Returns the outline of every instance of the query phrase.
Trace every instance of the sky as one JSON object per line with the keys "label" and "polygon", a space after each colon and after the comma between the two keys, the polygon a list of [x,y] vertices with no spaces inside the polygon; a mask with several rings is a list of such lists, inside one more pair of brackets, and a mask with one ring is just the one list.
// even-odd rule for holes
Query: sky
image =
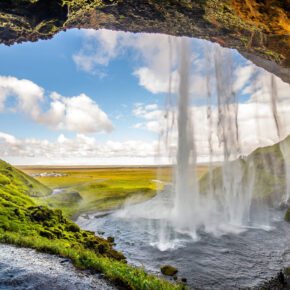
{"label": "sky", "polygon": [[[53,165],[82,165],[153,164],[174,162],[177,142],[177,131],[176,124],[170,128],[170,140],[164,143],[162,137],[168,128],[168,119],[176,120],[180,73],[179,66],[181,39],[158,34],[137,34],[104,30],[80,30],[75,29],[57,34],[53,39],[7,46],[0,44],[0,158],[16,165],[30,164]],[[256,67],[233,50],[221,48],[204,40],[189,39],[190,49],[190,109],[194,132],[198,161],[203,163],[209,159],[208,135],[212,132],[214,160],[222,159],[223,151],[216,127],[219,118],[216,97],[213,64],[218,59],[221,76],[226,69],[236,99],[231,101],[228,117],[232,118],[231,113],[237,107],[241,149],[242,154],[248,154],[257,147],[273,144],[290,134],[290,96],[289,85],[265,71]],[[206,107],[207,83],[211,89],[212,96],[211,119],[213,124],[210,130]],[[275,96],[280,128],[279,135],[273,117],[273,95]],[[174,104],[167,110],[170,97]],[[210,71],[211,79],[207,82],[207,71]],[[232,135],[231,129],[227,134]]]}

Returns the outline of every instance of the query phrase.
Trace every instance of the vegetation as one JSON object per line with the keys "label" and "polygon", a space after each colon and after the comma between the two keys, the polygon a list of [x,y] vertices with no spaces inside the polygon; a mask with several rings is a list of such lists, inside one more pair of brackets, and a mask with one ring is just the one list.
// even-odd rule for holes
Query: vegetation
{"label": "vegetation", "polygon": [[162,273],[163,274],[169,276],[174,276],[178,271],[177,269],[169,265],[164,265],[166,266],[162,266],[160,269]]}
{"label": "vegetation", "polygon": [[44,252],[52,254],[61,255],[70,258],[75,266],[82,269],[89,269],[96,272],[101,272],[116,285],[124,287],[128,289],[182,289],[184,286],[173,285],[166,281],[162,280],[155,276],[147,274],[142,268],[137,268],[126,264],[126,260],[123,254],[112,248],[113,244],[113,239],[106,240],[100,237],[95,236],[93,232],[81,230],[78,226],[68,219],[64,217],[61,210],[53,210],[43,206],[38,206],[32,198],[26,195],[27,180],[31,186],[27,186],[33,192],[33,196],[37,192],[47,193],[48,189],[37,181],[16,169],[6,163],[1,161],[0,208],[0,242],[15,244],[24,247],[29,247]]}
{"label": "vegetation", "polygon": [[0,160],[0,189],[8,194],[11,193],[13,194],[16,190],[21,193],[31,196],[43,196],[47,195],[51,193],[51,189],[33,178],[27,175],[21,171],[13,167],[4,161]]}
{"label": "vegetation", "polygon": [[290,222],[290,209],[289,207],[285,214],[285,218],[284,216],[285,221]]}
{"label": "vegetation", "polygon": [[[45,205],[54,208],[61,208],[65,216],[72,216],[80,212],[95,210],[109,210],[119,208],[124,204],[141,202],[151,198],[160,190],[162,190],[165,184],[172,181],[172,168],[167,167],[162,169],[152,168],[118,168],[112,169],[103,168],[99,169],[89,168],[80,168],[76,169],[68,168],[51,169],[45,168],[31,169],[27,166],[23,170],[28,174],[48,172],[60,173],[64,176],[56,177],[52,176],[46,177],[37,177],[37,179],[52,189],[59,188],[65,188],[62,193],[44,198],[38,198],[34,199],[37,204]],[[207,166],[201,166],[198,170],[199,175],[204,174],[207,170]],[[158,175],[158,181],[155,179]]]}
{"label": "vegetation", "polygon": [[263,199],[267,201],[271,204],[276,204],[277,202],[282,200],[282,196],[286,191],[285,166],[283,155],[280,146],[286,146],[290,149],[290,135],[286,139],[281,142],[274,145],[256,149],[249,156],[228,163],[227,168],[223,167],[215,168],[212,173],[212,185],[210,183],[210,174],[206,173],[200,180],[200,189],[202,193],[207,192],[211,186],[214,192],[218,194],[223,186],[223,178],[224,170],[230,170],[230,172],[236,172],[232,176],[234,179],[238,173],[243,175],[242,183],[246,186],[252,185],[254,198],[259,199]]}

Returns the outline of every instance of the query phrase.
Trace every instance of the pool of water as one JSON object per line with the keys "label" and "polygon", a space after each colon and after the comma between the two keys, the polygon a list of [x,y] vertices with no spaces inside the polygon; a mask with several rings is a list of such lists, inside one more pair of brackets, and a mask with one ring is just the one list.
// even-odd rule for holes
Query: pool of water
{"label": "pool of water", "polygon": [[[166,207],[156,213],[153,200],[139,205],[129,206],[106,216],[100,217],[95,214],[83,215],[78,218],[77,223],[81,228],[97,232],[101,231],[105,232],[105,236],[115,236],[116,249],[125,254],[129,263],[140,266],[144,266],[147,271],[155,274],[160,273],[160,266],[167,264],[177,267],[179,278],[186,278],[189,286],[196,289],[221,289],[254,287],[274,276],[282,267],[290,265],[290,226],[283,221],[284,211],[269,210],[267,216],[268,226],[237,227],[233,225],[231,230],[213,234],[200,229],[194,239],[189,235],[175,232],[167,226],[159,227],[164,221],[160,218]],[[162,233],[165,227],[167,231]]]}

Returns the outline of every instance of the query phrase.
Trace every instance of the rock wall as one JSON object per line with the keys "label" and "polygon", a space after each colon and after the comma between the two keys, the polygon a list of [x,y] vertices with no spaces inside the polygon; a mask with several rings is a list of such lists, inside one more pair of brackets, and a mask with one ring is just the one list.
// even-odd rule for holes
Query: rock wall
{"label": "rock wall", "polygon": [[290,30],[289,19],[289,2],[284,0],[249,1],[235,0],[161,0],[157,1],[147,0],[23,0],[2,0],[0,4],[0,42],[8,45],[24,41],[36,41],[40,39],[48,39],[58,32],[71,28],[89,28],[98,29],[102,28],[135,32],[165,33],[170,35],[185,36],[207,39],[216,42],[224,46],[236,49],[247,58],[258,65],[275,74],[286,82],[290,83],[290,65],[289,34]]}

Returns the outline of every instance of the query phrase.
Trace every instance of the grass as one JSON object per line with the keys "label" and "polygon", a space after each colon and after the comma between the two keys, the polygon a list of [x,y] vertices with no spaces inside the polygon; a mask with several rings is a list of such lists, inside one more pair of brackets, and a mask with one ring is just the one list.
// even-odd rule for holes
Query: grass
{"label": "grass", "polygon": [[60,209],[52,210],[47,207],[37,205],[34,200],[26,194],[27,179],[32,185],[31,190],[35,193],[37,189],[43,188],[45,192],[47,187],[43,186],[38,182],[15,169],[7,163],[1,162],[2,170],[0,189],[0,242],[12,244],[24,247],[32,248],[42,252],[64,256],[70,258],[73,264],[80,269],[88,269],[94,272],[102,272],[110,281],[119,286],[129,289],[184,289],[184,286],[173,284],[156,276],[150,275],[141,268],[134,267],[127,264],[124,255],[113,248],[113,243],[100,237],[95,236],[93,232],[81,230],[78,226],[64,216]]}
{"label": "grass", "polygon": [[[269,146],[257,149],[244,159],[239,159],[228,163],[228,168],[219,167],[213,170],[212,175],[212,185],[215,192],[223,192],[223,170],[228,170],[228,172],[235,172],[235,169],[240,168],[238,172],[243,174],[242,180],[244,185],[248,185],[253,184],[253,194],[255,199],[265,200],[271,204],[274,204],[281,200],[283,195],[286,191],[285,168],[285,161],[280,146],[286,146],[290,149],[290,135],[287,138],[279,143]],[[202,193],[208,192],[210,187],[210,176],[207,172],[200,180],[200,188]],[[227,177],[235,178],[234,174],[229,174]],[[249,190],[246,187],[245,190]]]}
{"label": "grass", "polygon": [[[61,208],[66,216],[72,216],[79,212],[95,210],[109,210],[119,208],[125,203],[132,203],[141,202],[152,198],[158,191],[163,189],[165,183],[172,181],[172,167],[166,167],[159,169],[155,167],[149,168],[70,168],[32,168],[26,167],[22,169],[28,174],[48,172],[54,172],[67,175],[59,177],[37,177],[37,179],[47,186],[53,189],[67,187],[63,193],[53,196],[45,198],[34,198],[36,203],[49,206],[53,208]],[[198,170],[199,177],[207,172],[207,166],[200,166]],[[156,182],[157,179],[163,182]],[[75,197],[79,194],[79,198]]]}
{"label": "grass", "polygon": [[27,175],[21,171],[13,167],[9,164],[1,160],[0,161],[0,187],[7,190],[13,190],[13,188],[17,188],[19,192],[32,196],[43,196],[47,195],[51,192],[50,188],[44,185],[35,179]]}

